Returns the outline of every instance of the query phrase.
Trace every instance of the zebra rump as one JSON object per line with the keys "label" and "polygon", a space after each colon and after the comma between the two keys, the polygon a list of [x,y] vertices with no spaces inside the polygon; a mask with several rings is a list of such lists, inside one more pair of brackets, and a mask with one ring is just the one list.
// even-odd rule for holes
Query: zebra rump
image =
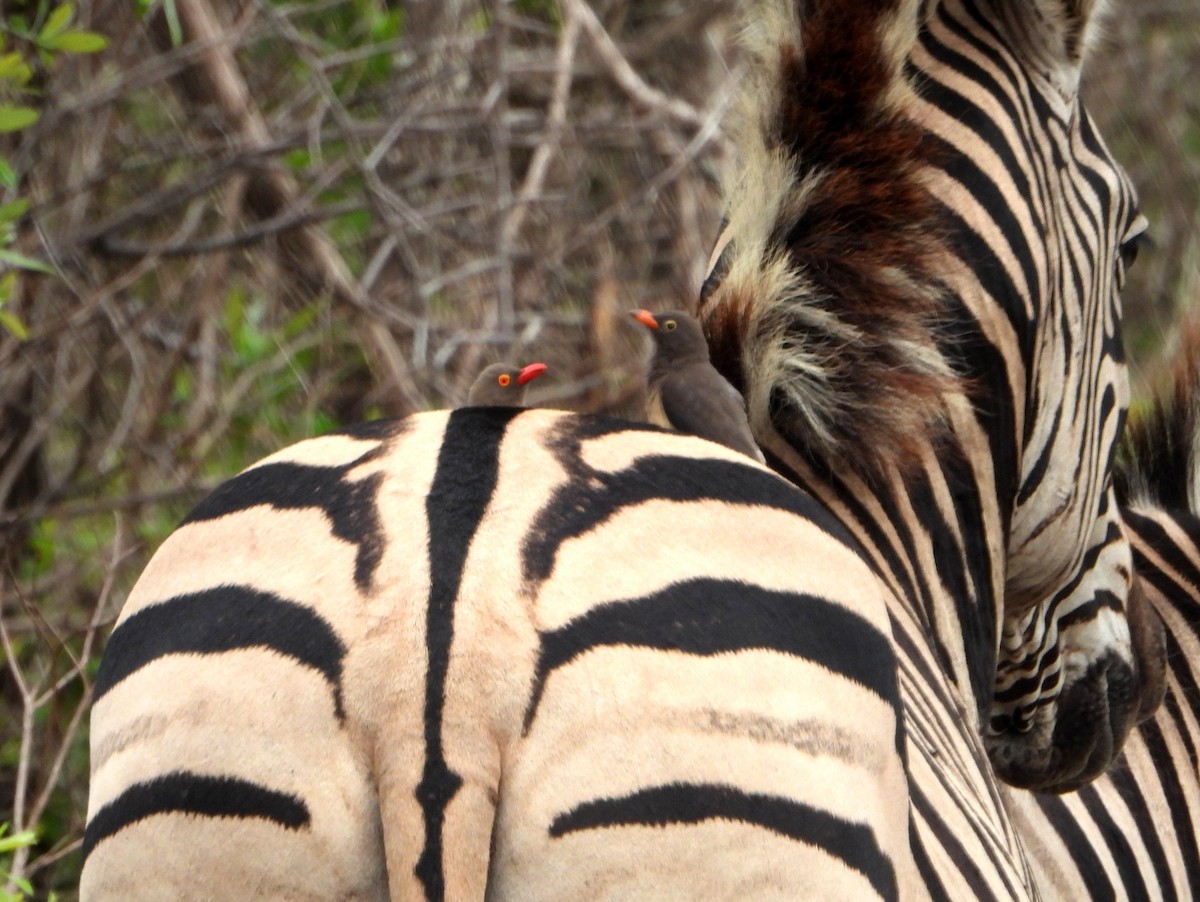
{"label": "zebra rump", "polygon": [[697,889],[724,897],[796,896],[893,899],[913,894],[899,693],[883,587],[856,544],[819,503],[741,455],[710,443],[615,421],[538,411],[465,409],[381,423],[304,442],[265,460],[222,486],[192,512],[156,554],[129,598],[101,663],[92,718],[92,778],[81,892],[84,899],[223,898],[678,898]]}

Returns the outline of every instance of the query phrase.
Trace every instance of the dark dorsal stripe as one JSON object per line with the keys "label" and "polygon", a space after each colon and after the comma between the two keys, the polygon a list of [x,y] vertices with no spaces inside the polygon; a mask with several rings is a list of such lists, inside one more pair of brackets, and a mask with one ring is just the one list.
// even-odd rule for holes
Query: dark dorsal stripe
{"label": "dark dorsal stripe", "polygon": [[669,455],[652,455],[639,459],[627,468],[616,472],[597,471],[571,460],[569,481],[558,489],[540,513],[522,548],[524,578],[534,583],[544,581],[552,573],[559,548],[568,540],[584,535],[628,507],[654,500],[685,502],[719,502],[734,505],[756,506],[792,513],[808,521],[861,556],[859,545],[823,505],[776,476],[749,464],[718,459],[700,459]]}
{"label": "dark dorsal stripe", "polygon": [[882,899],[898,899],[896,878],[892,863],[880,848],[872,831],[865,826],[844,820],[828,812],[801,802],[777,796],[747,792],[731,785],[673,783],[641,790],[623,797],[593,799],[557,816],[549,828],[551,836],[557,838],[578,831],[636,825],[659,827],[719,820],[749,824],[821,849],[865,877]]}
{"label": "dark dorsal stripe", "polygon": [[188,772],[173,772],[149,781],[134,784],[99,810],[86,826],[82,852],[84,861],[98,844],[128,827],[154,815],[165,814],[186,814],[212,818],[263,819],[292,830],[308,828],[311,814],[301,798],[234,777],[205,775]]}
{"label": "dark dorsal stripe", "polygon": [[523,411],[518,408],[460,408],[449,415],[432,484],[426,499],[429,532],[428,547],[431,584],[426,617],[426,643],[428,659],[424,709],[425,765],[415,794],[424,814],[425,842],[415,870],[429,900],[444,899],[443,832],[446,808],[464,781],[445,761],[442,729],[451,645],[454,637],[454,610],[471,541],[492,497],[497,482],[499,449],[509,422]]}
{"label": "dark dorsal stripe", "polygon": [[181,525],[210,520],[260,505],[267,505],[280,510],[321,509],[328,518],[336,537],[358,547],[354,577],[356,585],[363,590],[369,589],[383,550],[382,528],[376,504],[376,497],[383,475],[378,473],[357,481],[347,481],[347,473],[378,455],[383,445],[342,466],[326,467],[284,462],[263,464],[249,469],[218,487],[185,518]]}
{"label": "dark dorsal stripe", "polygon": [[818,596],[778,592],[730,580],[698,579],[671,585],[649,596],[599,605],[560,628],[541,635],[541,650],[525,727],[532,722],[549,674],[592,649],[609,646],[661,649],[706,656],[757,649],[773,650],[809,660],[868,689],[891,705],[898,721],[901,717],[895,659],[889,638],[853,611]]}
{"label": "dark dorsal stripe", "polygon": [[343,659],[347,650],[329,623],[308,607],[270,593],[235,585],[225,585],[177,596],[139,610],[116,628],[109,640],[97,676],[93,694],[96,702],[127,677],[164,656],[175,654],[214,654],[252,648],[266,648],[322,673],[332,689],[336,717],[344,718],[341,683]]}

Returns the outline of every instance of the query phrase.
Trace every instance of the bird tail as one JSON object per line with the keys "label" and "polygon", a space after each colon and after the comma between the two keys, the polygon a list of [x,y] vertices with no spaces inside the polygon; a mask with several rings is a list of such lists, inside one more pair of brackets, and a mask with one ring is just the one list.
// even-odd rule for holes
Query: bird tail
{"label": "bird tail", "polygon": [[724,183],[727,223],[698,308],[717,367],[745,394],[755,434],[774,428],[793,445],[823,459],[835,455],[872,470],[913,460],[944,418],[943,399],[957,380],[938,349],[936,323],[946,315],[946,256],[939,208],[922,181],[933,143],[911,116],[914,95],[904,65],[916,37],[922,0],[876,0],[848,3],[825,0],[747,0],[743,39],[749,69],[730,131],[738,159]]}

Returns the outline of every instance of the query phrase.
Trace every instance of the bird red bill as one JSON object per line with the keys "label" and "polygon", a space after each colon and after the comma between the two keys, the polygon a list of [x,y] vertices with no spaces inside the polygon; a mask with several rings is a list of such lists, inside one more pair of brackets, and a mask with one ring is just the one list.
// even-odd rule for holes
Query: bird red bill
{"label": "bird red bill", "polygon": [[543,363],[537,362],[526,365],[521,371],[517,378],[518,385],[522,385],[536,378],[545,372],[548,367]]}

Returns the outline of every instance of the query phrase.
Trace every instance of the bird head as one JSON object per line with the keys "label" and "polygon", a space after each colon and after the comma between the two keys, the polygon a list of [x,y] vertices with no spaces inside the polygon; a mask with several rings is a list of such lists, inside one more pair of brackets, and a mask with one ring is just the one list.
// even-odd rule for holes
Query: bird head
{"label": "bird head", "polygon": [[494,364],[484,369],[473,384],[468,395],[468,404],[472,406],[519,406],[523,405],[527,384],[547,371],[547,366],[543,363],[537,362],[520,367],[505,363]]}
{"label": "bird head", "polygon": [[691,314],[684,311],[666,311],[656,315],[645,309],[629,311],[632,317],[650,330],[659,356],[665,356],[673,362],[690,362],[694,360],[709,361],[708,346],[699,322]]}

